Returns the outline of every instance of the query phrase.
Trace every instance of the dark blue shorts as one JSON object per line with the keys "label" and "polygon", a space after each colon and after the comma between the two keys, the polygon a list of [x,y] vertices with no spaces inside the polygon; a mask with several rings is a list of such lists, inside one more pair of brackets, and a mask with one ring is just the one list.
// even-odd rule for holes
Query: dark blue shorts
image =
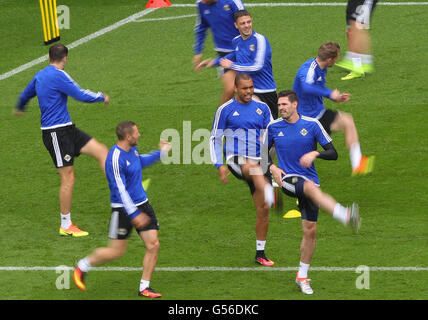
{"label": "dark blue shorts", "polygon": [[298,199],[298,207],[302,215],[302,220],[307,220],[313,222],[317,222],[318,215],[319,209],[317,205],[309,198],[304,194],[303,188],[305,179],[295,176],[283,178],[283,183],[282,188],[283,192],[287,195]]}

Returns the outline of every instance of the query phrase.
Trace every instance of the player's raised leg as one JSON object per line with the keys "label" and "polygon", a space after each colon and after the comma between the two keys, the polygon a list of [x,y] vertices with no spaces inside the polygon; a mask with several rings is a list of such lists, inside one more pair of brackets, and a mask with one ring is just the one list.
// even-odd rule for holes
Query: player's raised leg
{"label": "player's raised leg", "polygon": [[108,148],[103,144],[102,144],[92,137],[85,145],[81,148],[80,153],[89,155],[95,158],[96,158],[99,163],[100,168],[105,172],[105,161],[107,157],[108,152]]}
{"label": "player's raised leg", "polygon": [[318,207],[329,213],[332,217],[340,222],[344,225],[348,226],[348,225],[352,226],[355,232],[359,232],[358,231],[361,225],[361,219],[359,216],[358,204],[354,204],[350,207],[345,207],[339,203],[330,195],[324,192],[310,180],[306,180],[304,184],[304,191],[305,195],[311,199]]}
{"label": "player's raised leg", "polygon": [[375,156],[363,156],[360,145],[357,129],[354,121],[352,115],[343,112],[339,112],[336,117],[334,121],[331,123],[330,128],[331,131],[340,131],[344,132],[345,136],[346,147],[349,151],[352,169],[352,176],[359,175],[364,175],[373,171],[374,165]]}

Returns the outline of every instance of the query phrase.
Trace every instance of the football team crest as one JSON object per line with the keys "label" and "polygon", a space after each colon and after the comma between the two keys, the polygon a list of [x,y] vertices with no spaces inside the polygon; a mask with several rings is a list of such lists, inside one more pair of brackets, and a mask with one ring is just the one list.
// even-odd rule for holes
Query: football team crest
{"label": "football team crest", "polygon": [[257,108],[256,112],[260,115],[264,112],[259,108]]}
{"label": "football team crest", "polygon": [[255,45],[253,44],[252,43],[249,47],[250,51],[254,51],[255,49]]}
{"label": "football team crest", "polygon": [[225,4],[223,8],[225,11],[229,11],[231,9],[229,5],[227,4]]}
{"label": "football team crest", "polygon": [[304,128],[299,132],[304,136],[307,136],[305,135],[309,132]]}

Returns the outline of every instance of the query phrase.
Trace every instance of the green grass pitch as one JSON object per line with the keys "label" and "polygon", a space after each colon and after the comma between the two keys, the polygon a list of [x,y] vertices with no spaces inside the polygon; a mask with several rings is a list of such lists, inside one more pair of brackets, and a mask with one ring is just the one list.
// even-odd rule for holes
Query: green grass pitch
{"label": "green grass pitch", "polygon": [[[331,135],[340,157],[336,162],[317,160],[316,164],[323,189],[344,204],[359,203],[363,223],[359,234],[355,235],[335,221],[325,212],[320,212],[316,248],[309,274],[315,294],[309,297],[303,296],[294,283],[302,234],[300,219],[283,219],[272,211],[266,253],[277,265],[269,272],[254,264],[255,242],[255,210],[246,185],[232,177],[227,185],[222,185],[213,166],[209,164],[154,165],[143,171],[144,178],[152,178],[148,195],[160,222],[160,247],[158,269],[152,279],[152,286],[164,295],[163,300],[283,300],[312,299],[335,300],[428,299],[428,196],[428,143],[427,132],[428,106],[426,62],[428,46],[424,32],[428,18],[427,6],[395,6],[379,5],[374,14],[371,31],[376,72],[364,78],[345,82],[339,79],[346,73],[336,67],[329,70],[327,85],[352,94],[350,102],[338,105],[327,100],[326,107],[352,113],[357,126],[363,153],[376,156],[375,171],[369,176],[351,179],[349,158],[342,134]],[[83,293],[70,281],[69,289],[58,290],[56,283],[59,275],[54,271],[6,271],[1,267],[74,266],[76,261],[108,242],[107,234],[110,215],[108,186],[95,160],[85,155],[77,159],[72,214],[74,222],[90,233],[89,237],[75,239],[59,237],[58,175],[42,143],[37,98],[31,101],[25,118],[14,117],[11,112],[19,94],[37,71],[44,67],[47,61],[0,81],[0,234],[0,300],[16,300],[136,299],[141,271],[93,271],[87,277],[88,292]],[[166,20],[154,19],[195,14],[195,7],[172,7],[156,10],[142,17],[153,21],[129,23],[70,50],[66,71],[84,88],[109,93],[112,104],[83,104],[69,98],[70,117],[77,126],[110,147],[116,142],[114,127],[122,120],[135,120],[142,133],[139,148],[143,153],[155,149],[164,129],[176,129],[180,134],[183,148],[183,121],[191,121],[191,131],[210,129],[222,89],[214,68],[196,74],[191,67],[194,17]],[[247,7],[253,15],[255,30],[267,36],[272,47],[274,76],[279,90],[291,88],[298,67],[315,54],[320,44],[328,40],[338,41],[346,52],[345,6]],[[46,54],[37,1],[1,0],[0,23],[0,75]],[[70,29],[61,30],[61,42],[67,45],[144,9],[146,1],[75,0],[57,2],[70,7]],[[144,247],[135,233],[130,238],[127,253],[121,258],[102,267],[140,268]],[[359,274],[353,269],[361,265],[370,267],[370,289],[358,289],[356,284]],[[169,271],[165,268],[191,268],[234,268],[223,271]],[[204,57],[215,57],[210,37],[205,46]],[[285,209],[295,209],[295,201],[284,196]],[[347,271],[323,271],[320,267],[351,268]],[[189,0],[172,0],[173,4],[194,4]],[[265,2],[261,0],[246,0],[246,4]],[[193,141],[191,148],[195,148],[202,141]],[[399,268],[379,270],[373,267]]]}

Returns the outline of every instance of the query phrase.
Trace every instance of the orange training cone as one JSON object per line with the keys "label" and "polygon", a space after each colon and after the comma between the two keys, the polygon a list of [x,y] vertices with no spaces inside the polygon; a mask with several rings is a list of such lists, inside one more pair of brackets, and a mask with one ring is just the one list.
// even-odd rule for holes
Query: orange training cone
{"label": "orange training cone", "polygon": [[155,8],[166,7],[171,6],[171,5],[170,1],[166,0],[149,0],[147,4],[146,3],[146,8]]}

